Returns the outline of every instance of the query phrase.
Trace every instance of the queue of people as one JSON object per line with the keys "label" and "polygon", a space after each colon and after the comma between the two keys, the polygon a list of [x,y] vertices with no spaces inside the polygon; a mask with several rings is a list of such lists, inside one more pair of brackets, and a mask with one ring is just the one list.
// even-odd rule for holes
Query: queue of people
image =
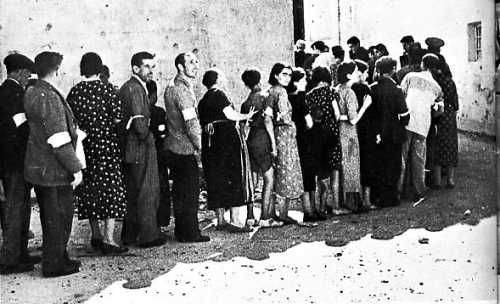
{"label": "queue of people", "polygon": [[[274,64],[264,86],[259,69],[249,68],[242,73],[241,80],[250,93],[238,112],[225,90],[225,74],[212,68],[203,74],[202,83],[207,89],[201,100],[197,101],[193,86],[200,71],[200,63],[195,53],[181,53],[173,60],[177,72],[164,91],[165,110],[157,105],[157,87],[153,79],[154,55],[145,51],[134,54],[131,59],[131,76],[119,89],[109,83],[109,71],[97,53],[85,53],[79,62],[82,81],[73,86],[65,98],[56,85],[63,56],[55,52],[41,52],[33,61],[21,54],[9,54],[4,60],[8,76],[0,88],[0,169],[6,198],[1,207],[3,241],[0,253],[0,274],[31,271],[34,264],[41,262],[43,275],[49,278],[79,272],[81,263],[69,257],[66,248],[71,231],[74,204],[79,220],[88,220],[91,229],[90,246],[103,254],[123,254],[132,246],[147,248],[164,245],[168,239],[160,228],[169,225],[172,206],[175,220],[174,238],[180,242],[207,242],[211,239],[201,233],[198,221],[199,173],[198,161],[200,157],[208,195],[208,208],[216,213],[217,230],[233,233],[251,232],[254,226],[269,228],[320,221],[329,217],[369,211],[400,204],[402,197],[413,191],[411,199],[416,202],[424,201],[428,187],[440,189],[442,173],[446,173],[448,189],[454,187],[454,169],[457,165],[458,146],[456,124],[458,98],[450,70],[439,50],[444,43],[438,38],[427,38],[428,50],[424,50],[409,35],[402,38],[404,50],[399,71],[383,43],[365,50],[356,36],[348,40],[350,60],[345,60],[342,46],[327,47],[321,40],[312,44],[313,54],[305,54],[303,41],[298,41],[295,66],[279,62]],[[43,238],[43,257],[30,256],[27,251],[30,211],[30,192],[33,187],[39,204]],[[298,199],[304,213],[303,223],[288,216],[289,207]],[[260,178],[264,181],[261,193],[261,216],[256,218],[253,207],[257,197],[255,188]],[[116,219],[123,219],[121,239],[115,239]],[[239,213],[246,206],[246,221],[241,222]],[[426,180],[426,167],[433,173]],[[230,214],[229,221],[223,216],[228,209]],[[28,81],[33,72],[38,79]]]}

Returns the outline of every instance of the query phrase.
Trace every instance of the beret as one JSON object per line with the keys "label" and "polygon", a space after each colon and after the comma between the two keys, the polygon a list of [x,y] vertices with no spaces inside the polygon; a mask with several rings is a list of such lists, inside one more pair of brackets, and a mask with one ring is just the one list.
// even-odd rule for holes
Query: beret
{"label": "beret", "polygon": [[444,42],[442,39],[435,37],[430,37],[426,39],[425,42],[426,43],[428,47],[436,49],[441,47],[444,46]]}
{"label": "beret", "polygon": [[34,73],[35,72],[34,67],[34,63],[32,60],[22,54],[14,53],[5,57],[3,63],[4,61],[5,67],[6,65],[7,72],[16,71],[16,70],[25,69],[29,70]]}

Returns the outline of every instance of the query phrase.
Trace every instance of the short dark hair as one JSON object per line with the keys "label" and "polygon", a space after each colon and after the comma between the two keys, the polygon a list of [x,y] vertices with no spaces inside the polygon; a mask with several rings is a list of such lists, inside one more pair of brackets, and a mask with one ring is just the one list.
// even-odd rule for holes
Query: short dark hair
{"label": "short dark hair", "polygon": [[104,74],[108,76],[110,76],[110,71],[108,67],[108,66],[103,64],[101,67],[100,74]]}
{"label": "short dark hair", "polygon": [[217,81],[219,74],[216,70],[212,69],[211,69],[207,71],[206,71],[203,76],[202,83],[205,87],[209,88],[213,86]]}
{"label": "short dark hair", "polygon": [[385,45],[381,43],[380,43],[376,45],[375,48],[376,49],[383,54],[382,55],[382,56],[386,56],[390,54],[389,53]]}
{"label": "short dark hair", "polygon": [[387,74],[393,71],[397,64],[396,60],[395,60],[388,56],[382,56],[376,61],[375,66],[376,70],[381,74]]}
{"label": "short dark hair", "polygon": [[341,63],[337,69],[337,79],[340,84],[348,83],[349,79],[346,75],[351,74],[355,71],[356,67],[356,63],[352,61],[348,62],[345,62]]}
{"label": "short dark hair", "polygon": [[310,87],[314,87],[320,83],[321,82],[325,82],[329,85],[331,84],[332,80],[331,74],[329,69],[325,67],[319,66],[312,70],[311,80],[310,83],[311,81]]}
{"label": "short dark hair", "polygon": [[56,71],[59,67],[63,59],[63,55],[59,53],[55,52],[44,51],[36,56],[34,63],[36,72],[39,78],[43,78],[53,71]]}
{"label": "short dark hair", "polygon": [[414,42],[414,38],[410,35],[406,35],[405,37],[404,35],[400,41],[400,43],[412,43]]}
{"label": "short dark hair", "polygon": [[355,62],[358,69],[358,70],[362,73],[368,69],[369,67],[368,63],[367,63],[364,61],[359,59],[355,59],[354,62]]}
{"label": "short dark hair", "polygon": [[261,80],[261,76],[260,72],[256,69],[247,69],[242,73],[241,78],[243,82],[247,87],[251,88],[258,84],[259,84],[260,80]]}
{"label": "short dark hair", "polygon": [[311,44],[311,48],[313,48],[319,50],[321,52],[323,52],[328,51],[328,47],[323,41],[319,40]]}
{"label": "short dark hair", "polygon": [[184,68],[186,62],[185,57],[186,53],[179,53],[181,54],[177,55],[174,61],[174,64],[177,70],[179,70],[178,66],[179,64],[183,66]]}
{"label": "short dark hair", "polygon": [[273,86],[279,84],[275,76],[281,73],[284,69],[288,69],[292,70],[291,66],[281,62],[277,62],[279,63],[275,63],[272,68],[269,76],[268,83]]}
{"label": "short dark hair", "polygon": [[99,55],[95,53],[91,52],[90,52],[83,55],[80,62],[80,73],[82,76],[89,77],[93,75],[96,75],[100,73],[102,69],[102,61]]}
{"label": "short dark hair", "polygon": [[345,51],[343,49],[340,45],[335,45],[337,46],[333,46],[331,50],[332,53],[335,58],[341,58],[339,59],[344,60],[345,55]]}
{"label": "short dark hair", "polygon": [[131,59],[131,67],[136,66],[140,67],[143,63],[143,60],[152,59],[154,59],[154,55],[148,52],[142,51],[144,52],[139,52],[133,55]]}
{"label": "short dark hair", "polygon": [[376,48],[376,46],[370,46],[367,51],[368,53],[374,55],[374,51]]}
{"label": "short dark hair", "polygon": [[350,37],[347,41],[347,44],[360,44],[360,39],[358,38],[359,37],[354,36]]}
{"label": "short dark hair", "polygon": [[288,93],[294,92],[298,89],[297,88],[294,83],[295,82],[299,81],[306,76],[306,73],[304,69],[300,67],[296,67],[292,68],[292,73],[290,82],[286,89]]}
{"label": "short dark hair", "polygon": [[422,61],[423,67],[427,69],[432,71],[437,70],[440,65],[440,60],[438,56],[434,54],[430,53],[428,53],[422,57]]}

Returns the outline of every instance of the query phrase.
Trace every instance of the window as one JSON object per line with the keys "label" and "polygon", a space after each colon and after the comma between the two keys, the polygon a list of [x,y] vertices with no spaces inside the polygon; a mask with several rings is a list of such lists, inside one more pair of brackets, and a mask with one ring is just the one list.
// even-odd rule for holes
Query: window
{"label": "window", "polygon": [[480,60],[482,55],[481,45],[482,31],[481,22],[475,22],[473,23],[469,23],[468,26],[468,32],[469,48],[468,57],[470,62],[475,62]]}

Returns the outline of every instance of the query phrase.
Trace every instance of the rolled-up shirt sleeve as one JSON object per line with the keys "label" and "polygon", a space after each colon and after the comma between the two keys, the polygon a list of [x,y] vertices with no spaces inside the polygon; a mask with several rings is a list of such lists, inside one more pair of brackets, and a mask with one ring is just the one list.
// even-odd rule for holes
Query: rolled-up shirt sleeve
{"label": "rolled-up shirt sleeve", "polygon": [[39,96],[39,100],[35,101],[38,103],[43,130],[46,137],[45,139],[47,144],[51,146],[56,158],[62,165],[65,169],[72,173],[76,173],[82,169],[82,165],[77,156],[74,148],[72,144],[71,137],[69,133],[69,128],[66,117],[64,106],[56,96]]}
{"label": "rolled-up shirt sleeve", "polygon": [[196,102],[194,94],[189,88],[183,88],[176,88],[175,95],[176,105],[182,114],[185,124],[187,133],[190,140],[193,146],[197,150],[201,150],[201,129],[196,110]]}

